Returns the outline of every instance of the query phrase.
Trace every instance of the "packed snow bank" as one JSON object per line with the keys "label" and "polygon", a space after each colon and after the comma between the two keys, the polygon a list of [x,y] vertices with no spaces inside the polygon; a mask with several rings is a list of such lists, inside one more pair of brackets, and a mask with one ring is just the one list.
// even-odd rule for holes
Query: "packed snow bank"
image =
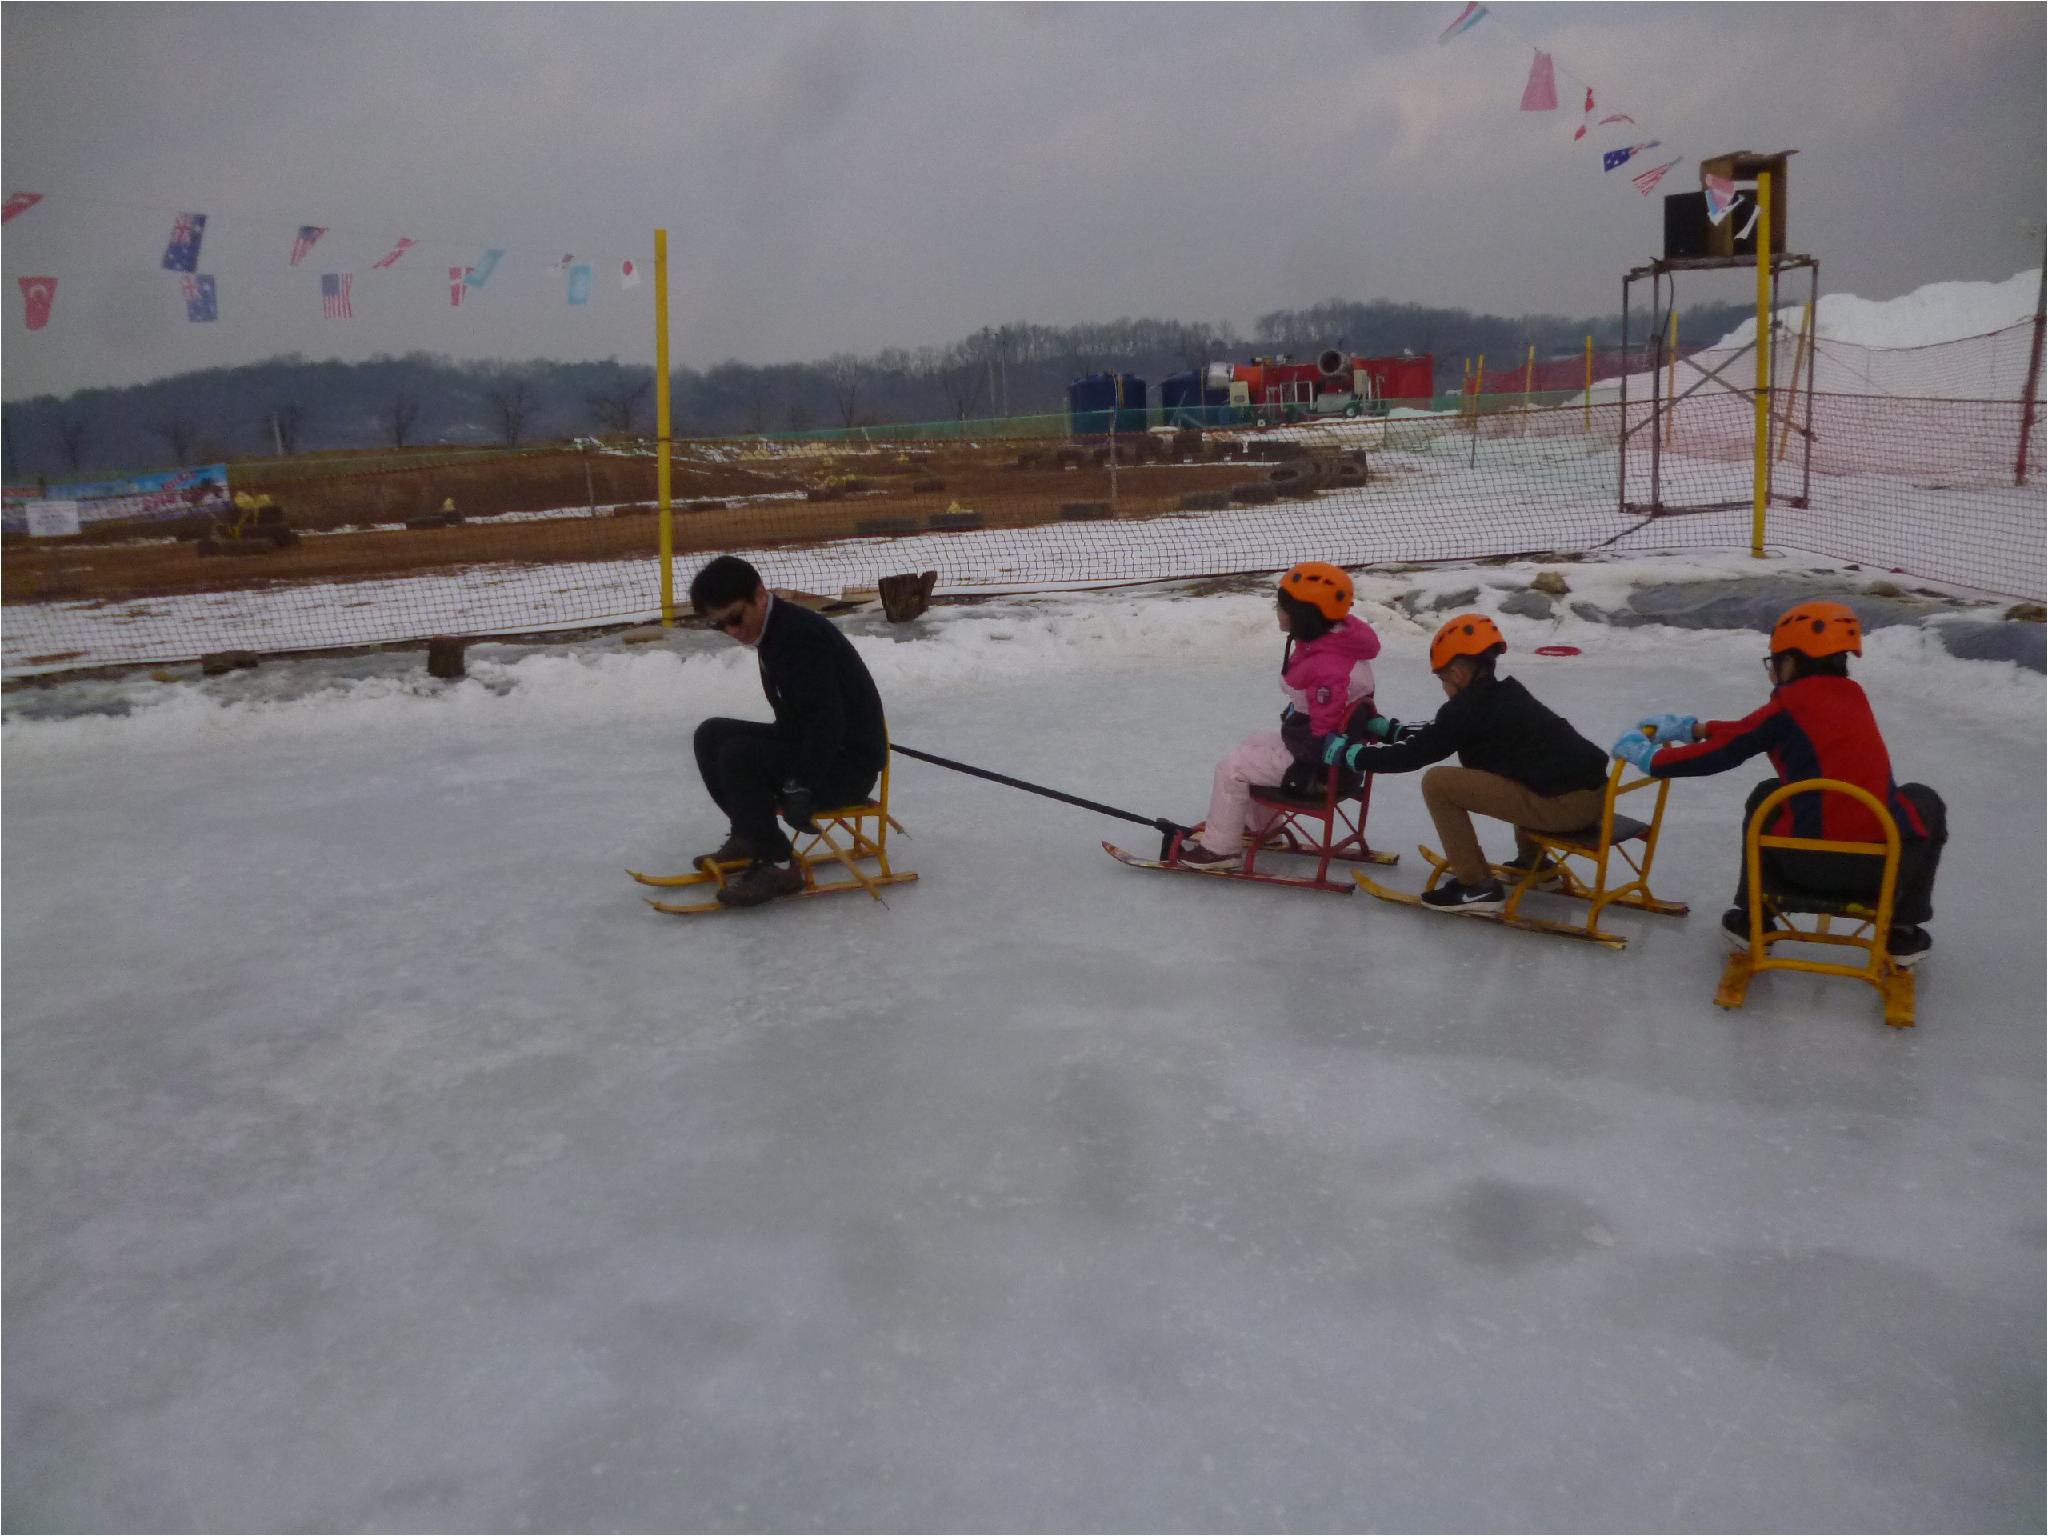
{"label": "packed snow bank", "polygon": [[[2002,282],[1950,281],[1932,283],[1890,300],[1871,301],[1846,293],[1822,293],[1815,305],[1814,329],[1819,338],[1873,348],[1908,348],[1985,335],[2033,317],[2040,295],[2041,269],[2025,270]],[[1714,344],[1716,349],[1731,349],[1752,344],[1757,326],[1751,317]],[[1779,310],[1780,321],[1795,334],[1802,326],[1804,305],[1791,305]]]}

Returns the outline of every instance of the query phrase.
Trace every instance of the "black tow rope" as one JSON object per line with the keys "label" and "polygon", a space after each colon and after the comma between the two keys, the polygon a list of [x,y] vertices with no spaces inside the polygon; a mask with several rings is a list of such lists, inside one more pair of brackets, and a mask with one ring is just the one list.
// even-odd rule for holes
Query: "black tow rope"
{"label": "black tow rope", "polygon": [[1187,829],[1165,818],[1152,818],[984,769],[897,744],[891,742],[891,750],[944,768],[993,781],[1004,785],[1116,818],[1151,827],[1162,834],[1160,857],[1164,861],[1172,856],[1174,838],[1186,833]]}

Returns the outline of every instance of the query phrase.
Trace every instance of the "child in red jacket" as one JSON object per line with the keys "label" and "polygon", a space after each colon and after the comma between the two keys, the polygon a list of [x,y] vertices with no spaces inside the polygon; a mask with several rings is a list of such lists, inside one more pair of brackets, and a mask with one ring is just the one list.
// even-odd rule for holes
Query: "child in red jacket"
{"label": "child in red jacket", "polygon": [[[1902,844],[1889,949],[1896,963],[1909,968],[1931,952],[1931,939],[1920,925],[1931,919],[1931,893],[1947,830],[1944,804],[1934,790],[1920,784],[1897,785],[1868,698],[1847,675],[1847,656],[1861,656],[1860,623],[1851,609],[1838,602],[1812,601],[1797,605],[1777,620],[1766,662],[1774,687],[1769,702],[1742,720],[1700,722],[1691,716],[1651,715],[1616,742],[1613,753],[1658,778],[1714,774],[1766,752],[1780,776],[1760,782],[1748,797],[1743,824],[1745,831],[1762,800],[1786,782],[1829,777],[1862,787],[1886,806],[1896,823]],[[1864,855],[1765,848],[1762,867],[1773,886],[1849,900],[1874,900],[1882,882],[1880,862]],[[1842,795],[1796,795],[1781,806],[1769,834],[1864,842],[1884,841],[1876,820],[1864,806]],[[1736,947],[1748,947],[1747,860],[1722,929]]]}
{"label": "child in red jacket", "polygon": [[1352,735],[1370,735],[1368,723],[1376,717],[1372,660],[1381,648],[1376,631],[1351,612],[1355,594],[1351,577],[1338,567],[1318,562],[1303,562],[1282,576],[1276,601],[1278,627],[1289,637],[1279,682],[1289,701],[1278,730],[1249,735],[1217,764],[1207,816],[1197,836],[1184,839],[1176,855],[1180,863],[1208,870],[1240,866],[1252,786],[1321,774],[1323,743],[1352,726]]}

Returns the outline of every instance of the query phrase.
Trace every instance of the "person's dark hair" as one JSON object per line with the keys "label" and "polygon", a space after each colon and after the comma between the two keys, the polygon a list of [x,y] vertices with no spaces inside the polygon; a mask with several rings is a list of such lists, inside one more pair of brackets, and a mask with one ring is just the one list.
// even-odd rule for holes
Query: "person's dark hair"
{"label": "person's dark hair", "polygon": [[720,555],[699,570],[690,583],[689,596],[694,609],[700,613],[749,599],[762,585],[760,575],[752,565],[736,556]]}
{"label": "person's dark hair", "polygon": [[1296,642],[1307,643],[1320,638],[1337,627],[1338,621],[1331,620],[1316,607],[1285,592],[1277,593],[1277,604],[1287,616],[1289,634]]}
{"label": "person's dark hair", "polygon": [[1848,676],[1848,653],[1840,652],[1816,659],[1799,650],[1777,653],[1791,656],[1793,663],[1792,680],[1796,681],[1810,676],[1821,675],[1843,677]]}
{"label": "person's dark hair", "polygon": [[1490,679],[1494,677],[1498,660],[1505,650],[1505,644],[1496,644],[1469,658],[1473,664],[1473,675],[1475,679]]}

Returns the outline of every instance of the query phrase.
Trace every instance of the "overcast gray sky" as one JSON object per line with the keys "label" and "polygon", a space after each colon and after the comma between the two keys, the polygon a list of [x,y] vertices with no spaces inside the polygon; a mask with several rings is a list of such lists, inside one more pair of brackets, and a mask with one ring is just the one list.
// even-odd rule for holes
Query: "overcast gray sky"
{"label": "overcast gray sky", "polygon": [[[2037,263],[2045,177],[2043,5],[1506,5],[1447,47],[1433,44],[1463,0],[1427,4],[986,6],[6,5],[0,154],[6,190],[47,194],[5,230],[4,391],[9,399],[280,354],[356,359],[381,351],[652,360],[652,283],[622,294],[617,261],[651,259],[653,227],[669,228],[675,363],[783,361],[937,343],[1010,319],[1062,324],[1129,314],[1231,322],[1332,297],[1583,315],[1617,311],[1624,270],[1658,253],[1663,192],[1695,185],[1701,155],[1792,146],[1792,244],[1821,257],[1823,289],[1885,299],[1934,279],[1999,279]],[[1573,140],[1582,80],[1602,109],[1627,111],[1684,161],[1649,198]],[[220,321],[191,325],[161,252],[177,211],[209,215],[200,268],[218,279]],[[446,270],[492,246],[510,252],[486,287],[451,309]],[[1518,111],[1534,44],[1555,56],[1561,111]],[[568,252],[597,264],[591,304],[571,309],[551,261]],[[52,323],[26,331],[18,277],[59,277]],[[354,272],[354,319],[322,318],[319,272]],[[286,265],[297,224],[333,230],[297,270]],[[1688,284],[1697,301],[1746,296],[1729,273]],[[368,270],[401,234],[423,242],[386,273]]]}

